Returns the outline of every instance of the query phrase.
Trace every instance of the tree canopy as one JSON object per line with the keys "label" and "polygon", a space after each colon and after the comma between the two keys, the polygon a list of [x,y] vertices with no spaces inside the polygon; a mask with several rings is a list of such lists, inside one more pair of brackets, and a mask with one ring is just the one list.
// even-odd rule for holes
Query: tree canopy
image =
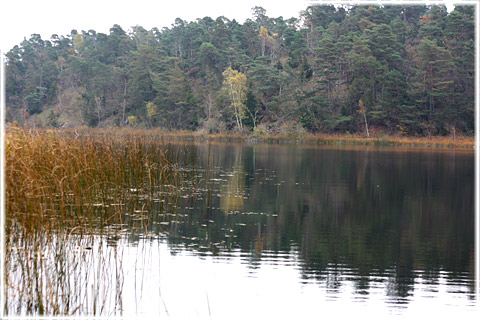
{"label": "tree canopy", "polygon": [[137,25],[126,31],[116,24],[105,34],[94,30],[82,31],[73,30],[67,35],[52,35],[48,41],[35,34],[6,53],[6,91],[7,121],[15,121],[29,125],[58,127],[84,125],[95,127],[127,126],[160,127],[171,129],[220,131],[227,130],[252,131],[259,123],[272,132],[279,132],[286,123],[294,123],[311,132],[367,132],[376,131],[414,135],[445,135],[453,131],[474,134],[474,75],[474,6],[457,6],[449,14],[444,6],[326,6],[308,6],[297,18],[269,17],[265,9],[258,7],[252,8],[252,18],[240,23],[222,16],[215,19],[206,17],[187,22],[178,17],[170,27],[147,30]]}

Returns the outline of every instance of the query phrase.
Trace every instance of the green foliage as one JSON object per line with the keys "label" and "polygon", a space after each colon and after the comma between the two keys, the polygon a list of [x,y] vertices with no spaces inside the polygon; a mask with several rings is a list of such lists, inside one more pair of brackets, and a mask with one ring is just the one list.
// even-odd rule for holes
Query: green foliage
{"label": "green foliage", "polygon": [[58,128],[59,124],[58,123],[58,116],[53,112],[55,111],[51,110],[46,119],[46,122],[47,126],[55,128]]}
{"label": "green foliage", "polygon": [[136,127],[138,124],[138,120],[136,116],[132,115],[131,115],[126,119],[128,119],[128,123],[133,127]]}
{"label": "green foliage", "polygon": [[85,49],[86,44],[82,36],[82,35],[77,33],[77,34],[74,35],[73,40],[73,47],[75,51],[78,55],[81,55]]}
{"label": "green foliage", "polygon": [[153,119],[154,117],[158,115],[158,106],[151,102],[149,102],[146,104],[147,112],[147,116],[149,119]]}
{"label": "green foliage", "polygon": [[200,51],[198,56],[200,64],[204,66],[205,67],[209,67],[215,70],[220,60],[220,55],[217,49],[213,44],[206,42],[205,42],[200,46],[199,51]]}
{"label": "green foliage", "polygon": [[252,135],[253,138],[260,139],[264,139],[267,135],[268,132],[265,126],[263,125],[259,125],[254,128]]}
{"label": "green foliage", "polygon": [[[177,18],[169,28],[147,30],[140,26],[134,26],[129,34],[116,24],[105,35],[94,30],[82,31],[72,30],[70,35],[53,35],[50,40],[44,40],[36,33],[6,53],[6,103],[9,120],[29,124],[37,124],[42,111],[56,108],[57,115],[68,123],[95,126],[127,125],[127,115],[137,116],[135,125],[193,130],[203,128],[209,131],[254,129],[260,122],[272,127],[281,128],[283,123],[297,123],[310,132],[364,132],[366,115],[369,125],[387,133],[426,135],[447,134],[451,131],[473,134],[474,128],[475,72],[474,11],[472,6],[458,6],[448,14],[444,6],[354,6],[347,8],[328,6],[308,6],[298,18],[269,17],[263,7],[252,8],[252,17],[242,24],[224,17],[206,17],[190,22]],[[357,113],[359,100],[364,103],[365,113]],[[230,70],[228,75],[221,73]]]}

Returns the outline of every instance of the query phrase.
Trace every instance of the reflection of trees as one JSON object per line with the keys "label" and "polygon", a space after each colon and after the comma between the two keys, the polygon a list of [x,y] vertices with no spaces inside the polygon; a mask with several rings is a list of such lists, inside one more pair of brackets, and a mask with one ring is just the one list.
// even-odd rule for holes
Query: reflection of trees
{"label": "reflection of trees", "polygon": [[[382,273],[389,268],[394,268],[397,275],[396,292],[397,296],[404,296],[413,284],[414,270],[424,270],[427,274],[438,273],[439,268],[453,272],[469,270],[469,257],[473,249],[473,181],[469,176],[473,170],[471,157],[462,158],[457,170],[448,170],[452,159],[445,155],[422,153],[407,154],[348,152],[338,161],[330,160],[326,157],[308,162],[322,164],[305,172],[305,178],[318,181],[318,197],[306,199],[299,194],[300,201],[307,202],[308,206],[304,206],[302,229],[303,234],[302,251],[307,267],[314,259],[336,262],[334,257],[343,257],[346,263],[364,276],[378,270]],[[347,176],[351,183],[335,187],[335,182],[341,181]],[[287,202],[299,202],[290,197]],[[369,161],[365,168],[362,164]],[[464,210],[458,211],[459,206]]]}
{"label": "reflection of trees", "polygon": [[[371,276],[388,278],[387,295],[399,298],[408,296],[411,292],[415,277],[421,276],[425,283],[436,284],[444,270],[454,277],[473,277],[473,155],[433,152],[398,152],[363,150],[310,149],[296,146],[204,144],[180,149],[195,155],[195,159],[187,159],[172,146],[169,153],[182,169],[182,188],[155,185],[142,189],[144,179],[138,179],[138,184],[126,196],[123,207],[115,209],[113,201],[109,210],[119,210],[125,214],[103,225],[121,225],[123,239],[134,242],[156,235],[167,236],[172,250],[184,249],[216,254],[237,247],[248,256],[247,260],[252,268],[257,268],[262,260],[273,258],[287,252],[297,252],[304,280],[323,281],[331,290],[341,285],[347,269],[358,293],[368,293],[372,281]],[[99,211],[105,211],[106,207],[99,207]]]}
{"label": "reflection of trees", "polygon": [[415,277],[421,276],[425,283],[435,284],[444,270],[452,275],[473,278],[473,155],[433,152],[395,152],[364,149],[360,150],[311,149],[292,146],[253,145],[248,146],[208,144],[195,146],[195,170],[189,173],[195,182],[184,186],[184,195],[175,212],[171,207],[167,216],[162,205],[143,200],[152,216],[145,223],[145,231],[167,235],[172,247],[218,254],[223,250],[238,248],[249,253],[248,263],[256,269],[262,260],[292,250],[298,250],[304,280],[313,279],[324,282],[331,288],[341,285],[340,279],[347,268],[359,293],[367,293],[371,284],[371,275],[388,279],[387,294],[396,297],[405,297],[411,294]]}
{"label": "reflection of trees", "polygon": [[[252,263],[256,263],[264,250],[275,253],[290,250],[292,245],[299,245],[304,277],[329,281],[343,271],[335,271],[335,266],[344,266],[354,271],[358,291],[368,290],[368,277],[373,274],[390,277],[389,294],[400,297],[407,296],[419,271],[424,281],[435,281],[442,270],[457,273],[473,274],[473,178],[473,155],[433,152],[399,152],[364,150],[309,149],[292,146],[217,146],[214,151],[217,165],[232,175],[217,188],[223,191],[219,206],[221,210],[213,211],[209,218],[217,224],[209,231],[217,236],[216,241],[228,234],[220,228],[233,230],[234,239],[229,238],[230,243],[252,253]],[[237,215],[226,213],[238,209]],[[236,202],[240,197],[244,203]]]}
{"label": "reflection of trees", "polygon": [[245,187],[245,171],[242,165],[242,154],[243,148],[234,148],[233,152],[235,160],[234,161],[233,170],[230,174],[223,175],[227,181],[227,183],[223,184],[222,183],[220,195],[221,196],[220,203],[220,208],[225,212],[240,210],[244,207]]}

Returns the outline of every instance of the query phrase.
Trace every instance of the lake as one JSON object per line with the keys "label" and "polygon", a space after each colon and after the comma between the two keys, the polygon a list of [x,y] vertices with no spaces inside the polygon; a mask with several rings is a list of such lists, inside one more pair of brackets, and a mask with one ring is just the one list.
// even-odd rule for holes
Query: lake
{"label": "lake", "polygon": [[[172,155],[183,182],[176,189],[176,197],[166,201],[160,190],[147,192],[135,186],[128,190],[135,205],[121,204],[107,199],[97,206],[102,209],[122,206],[122,223],[106,223],[94,234],[84,238],[73,228],[66,235],[59,231],[28,252],[22,236],[10,240],[7,252],[21,262],[33,255],[32,268],[37,268],[34,279],[53,279],[36,284],[39,291],[58,285],[59,312],[87,315],[124,316],[184,318],[319,318],[325,315],[358,316],[358,312],[367,312],[371,316],[411,316],[419,313],[472,317],[478,309],[475,293],[474,154],[472,150],[336,146],[320,146],[218,143],[179,144],[161,142]],[[25,280],[24,270],[9,262],[6,273],[11,277],[5,309],[9,315],[41,314],[17,289]]]}

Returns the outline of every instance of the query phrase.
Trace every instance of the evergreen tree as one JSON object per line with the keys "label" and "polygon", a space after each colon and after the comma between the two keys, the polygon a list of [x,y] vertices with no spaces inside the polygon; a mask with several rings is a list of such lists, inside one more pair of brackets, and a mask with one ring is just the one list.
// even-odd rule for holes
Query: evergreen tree
{"label": "evergreen tree", "polygon": [[[474,134],[475,62],[474,6],[457,6],[449,14],[444,6],[403,5],[391,6],[327,6],[309,6],[297,18],[269,17],[263,7],[253,7],[251,18],[242,23],[223,17],[204,17],[188,22],[178,18],[169,27],[147,30],[141,26],[133,26],[128,33],[116,24],[105,34],[94,30],[82,31],[73,30],[67,35],[52,35],[51,40],[45,40],[35,33],[6,53],[6,100],[8,120],[26,124],[111,126],[116,125],[159,126],[175,129],[204,129],[212,133],[227,129],[245,130],[261,123],[273,130],[300,125],[312,132],[363,132],[367,135],[377,129],[392,133],[427,135],[459,132]],[[68,120],[60,123],[54,121],[60,117]]]}

